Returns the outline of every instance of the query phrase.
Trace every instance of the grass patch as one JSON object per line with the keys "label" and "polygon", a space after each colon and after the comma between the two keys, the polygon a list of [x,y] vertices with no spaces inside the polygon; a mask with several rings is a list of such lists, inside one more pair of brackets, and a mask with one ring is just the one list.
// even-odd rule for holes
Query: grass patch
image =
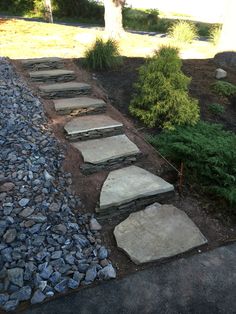
{"label": "grass patch", "polygon": [[236,134],[223,130],[222,126],[218,124],[212,124],[204,122],[199,122],[195,127],[190,126],[178,127],[173,131],[165,131],[159,136],[153,136],[148,138],[149,142],[167,158],[179,166],[181,162],[184,162],[186,177],[190,182],[195,183],[205,191],[212,194],[227,204],[232,206],[236,206],[236,149]]}
{"label": "grass patch", "polygon": [[85,65],[89,68],[93,70],[107,70],[116,67],[122,63],[122,59],[119,53],[119,50],[118,45],[114,40],[110,39],[106,41],[100,38],[97,38],[95,42],[85,53]]}

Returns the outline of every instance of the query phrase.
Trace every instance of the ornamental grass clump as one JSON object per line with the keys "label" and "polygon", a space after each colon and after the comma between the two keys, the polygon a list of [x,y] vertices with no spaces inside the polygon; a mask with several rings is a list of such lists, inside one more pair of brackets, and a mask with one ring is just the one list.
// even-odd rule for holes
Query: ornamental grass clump
{"label": "ornamental grass clump", "polygon": [[196,25],[190,22],[180,20],[172,25],[169,29],[168,33],[170,37],[176,44],[181,44],[179,45],[185,44],[189,44],[191,43],[198,38],[198,31]]}
{"label": "ornamental grass clump", "polygon": [[122,63],[122,59],[119,53],[118,43],[111,39],[109,39],[106,41],[100,38],[97,38],[95,42],[85,53],[85,65],[89,68],[93,70],[107,70],[116,67]]}
{"label": "ornamental grass clump", "polygon": [[131,114],[140,119],[146,126],[151,127],[157,126],[167,129],[174,129],[176,125],[193,125],[197,123],[199,119],[199,110],[198,101],[192,98],[188,94],[188,89],[191,79],[183,74],[181,70],[182,62],[178,55],[178,49],[171,47],[162,47],[159,51],[142,66],[139,71],[139,77],[138,81],[135,85],[136,93],[133,98],[129,107]]}

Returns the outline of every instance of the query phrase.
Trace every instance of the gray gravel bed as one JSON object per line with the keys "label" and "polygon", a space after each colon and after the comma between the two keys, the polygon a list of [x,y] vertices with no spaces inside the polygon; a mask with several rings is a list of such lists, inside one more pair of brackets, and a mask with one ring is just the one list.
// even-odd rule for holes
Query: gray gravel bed
{"label": "gray gravel bed", "polygon": [[109,251],[102,245],[99,232],[101,227],[93,216],[88,214],[84,215],[80,214],[81,203],[79,198],[72,193],[70,186],[72,182],[70,174],[63,171],[62,166],[64,157],[62,148],[47,126],[47,122],[42,105],[38,99],[34,97],[29,89],[18,76],[7,59],[0,58],[0,202],[0,307],[7,311],[14,310],[20,302],[30,300],[31,304],[39,303],[59,293],[65,292],[69,289],[75,289],[81,285],[87,285],[97,280],[116,278],[116,272],[109,259]]}

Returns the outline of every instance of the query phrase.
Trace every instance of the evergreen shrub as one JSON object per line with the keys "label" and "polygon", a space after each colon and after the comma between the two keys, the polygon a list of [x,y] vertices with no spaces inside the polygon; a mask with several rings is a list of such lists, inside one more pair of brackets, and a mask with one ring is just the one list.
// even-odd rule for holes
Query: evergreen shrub
{"label": "evergreen shrub", "polygon": [[181,70],[182,62],[178,55],[178,49],[171,47],[162,47],[154,56],[147,61],[145,65],[141,66],[139,72],[139,77],[138,81],[135,85],[136,93],[133,98],[129,107],[131,114],[140,119],[146,126],[151,127],[158,126],[171,129],[178,125],[188,124],[193,125],[197,123],[199,119],[199,108],[197,100],[191,98],[188,94],[188,87],[191,80],[189,77],[185,76]]}
{"label": "evergreen shrub", "polygon": [[205,122],[199,122],[195,127],[190,126],[178,127],[173,131],[166,130],[162,132],[160,136],[153,136],[148,138],[149,142],[161,153],[170,160],[178,165],[182,162],[184,163],[185,173],[186,180],[196,183],[207,192],[211,193],[216,197],[222,199],[235,208],[236,202],[236,134],[224,130],[221,124],[212,124]]}
{"label": "evergreen shrub", "polygon": [[225,81],[216,81],[212,86],[213,91],[219,95],[221,96],[228,97],[236,95],[236,87],[235,85]]}

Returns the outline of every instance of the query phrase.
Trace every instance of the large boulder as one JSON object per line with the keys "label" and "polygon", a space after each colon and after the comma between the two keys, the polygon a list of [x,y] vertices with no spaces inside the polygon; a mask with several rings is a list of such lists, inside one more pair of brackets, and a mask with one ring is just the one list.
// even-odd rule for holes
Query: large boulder
{"label": "large boulder", "polygon": [[234,51],[224,51],[226,52],[221,52],[216,54],[214,58],[214,61],[218,66],[223,67],[231,67],[236,68],[236,52]]}

